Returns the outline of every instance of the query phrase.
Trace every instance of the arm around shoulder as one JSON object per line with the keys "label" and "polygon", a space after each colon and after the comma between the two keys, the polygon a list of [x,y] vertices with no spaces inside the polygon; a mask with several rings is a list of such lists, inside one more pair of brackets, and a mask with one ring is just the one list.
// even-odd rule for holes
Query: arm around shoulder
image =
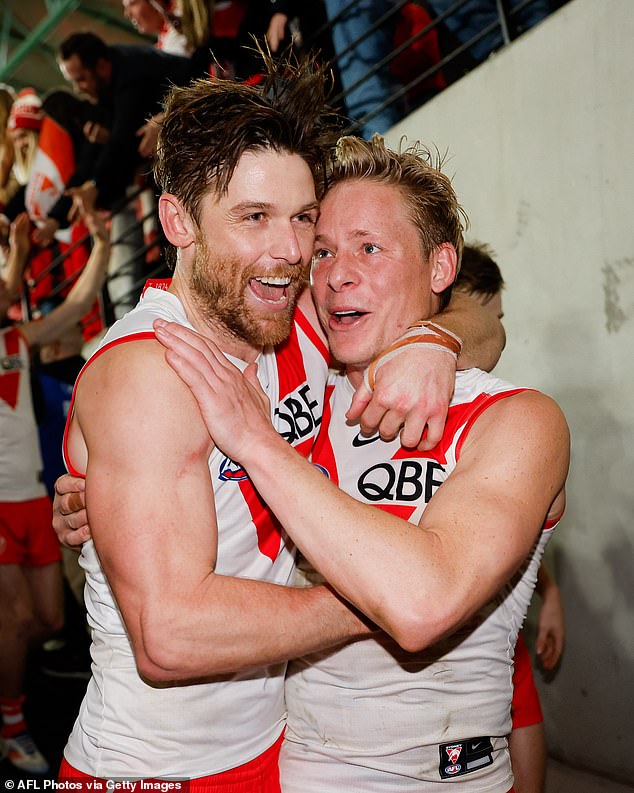
{"label": "arm around shoulder", "polygon": [[152,681],[192,680],[278,662],[368,631],[364,623],[325,587],[304,591],[262,582],[215,575],[217,528],[213,490],[207,460],[213,446],[191,393],[164,361],[162,348],[152,340],[121,344],[101,356],[86,371],[79,385],[76,403],[78,423],[89,451],[86,484],[88,515],[97,552],[125,622],[140,673]]}
{"label": "arm around shoulder", "polygon": [[464,369],[476,367],[486,371],[491,371],[497,363],[504,348],[506,339],[502,323],[492,312],[485,309],[467,294],[454,290],[448,306],[433,318],[435,322],[459,336],[463,341],[462,351],[458,360],[458,369]]}

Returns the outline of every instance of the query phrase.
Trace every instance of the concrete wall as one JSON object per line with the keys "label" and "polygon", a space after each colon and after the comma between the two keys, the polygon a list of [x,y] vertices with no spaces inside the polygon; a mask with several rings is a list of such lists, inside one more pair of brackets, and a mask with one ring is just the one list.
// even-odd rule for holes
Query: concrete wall
{"label": "concrete wall", "polygon": [[568,640],[563,663],[551,681],[539,677],[551,753],[565,761],[634,784],[634,156],[634,9],[632,0],[574,0],[397,126],[387,137],[396,146],[402,134],[449,151],[452,156],[447,167],[473,225],[468,236],[492,244],[508,285],[504,294],[507,349],[496,372],[512,381],[536,386],[556,397],[567,415],[574,440],[567,513],[549,549],[549,559],[562,588],[567,612]]}

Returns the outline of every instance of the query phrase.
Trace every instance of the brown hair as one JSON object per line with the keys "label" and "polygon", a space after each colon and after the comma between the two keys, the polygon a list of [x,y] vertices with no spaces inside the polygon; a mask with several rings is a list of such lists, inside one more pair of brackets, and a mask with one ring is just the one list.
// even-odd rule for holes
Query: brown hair
{"label": "brown hair", "polygon": [[456,288],[469,294],[478,293],[484,296],[492,297],[502,290],[504,286],[504,281],[499,267],[492,257],[496,255],[491,248],[485,244],[474,242],[464,246],[461,269],[455,283]]}
{"label": "brown hair", "polygon": [[[380,135],[375,134],[370,141],[351,136],[340,137],[333,153],[328,174],[328,188],[344,180],[371,180],[399,188],[409,211],[411,221],[418,230],[423,254],[426,260],[440,244],[447,242],[454,246],[460,262],[463,246],[463,231],[468,224],[468,218],[459,203],[449,178],[441,172],[442,162],[441,156],[418,143],[408,146],[404,151],[398,152],[389,149]],[[449,302],[451,291],[451,286],[441,294],[441,308]]]}
{"label": "brown hair", "polygon": [[218,196],[225,192],[238,162],[245,152],[269,149],[297,154],[305,160],[315,177],[317,190],[321,193],[326,149],[336,140],[335,116],[326,105],[326,76],[323,69],[317,67],[313,59],[296,62],[285,60],[276,62],[262,52],[267,72],[262,83],[257,86],[227,80],[211,79],[197,80],[187,87],[172,89],[165,103],[165,117],[159,134],[157,157],[154,170],[156,179],[163,191],[175,194],[195,221],[199,222],[200,202],[209,188]]}

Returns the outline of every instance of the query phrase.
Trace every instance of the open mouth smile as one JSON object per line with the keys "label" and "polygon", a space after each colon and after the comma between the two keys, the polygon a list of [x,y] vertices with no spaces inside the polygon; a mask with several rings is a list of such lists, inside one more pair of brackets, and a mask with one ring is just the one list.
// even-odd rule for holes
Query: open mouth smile
{"label": "open mouth smile", "polygon": [[252,294],[261,302],[280,307],[284,307],[288,302],[289,297],[288,288],[293,280],[289,277],[280,277],[263,276],[250,278],[249,285]]}

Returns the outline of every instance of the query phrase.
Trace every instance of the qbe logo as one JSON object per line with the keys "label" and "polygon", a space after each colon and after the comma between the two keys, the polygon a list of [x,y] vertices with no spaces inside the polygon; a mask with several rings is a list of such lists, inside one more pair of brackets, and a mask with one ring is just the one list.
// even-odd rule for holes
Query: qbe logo
{"label": "qbe logo", "polygon": [[358,493],[369,502],[420,502],[422,498],[427,504],[444,479],[445,470],[443,466],[432,460],[394,460],[372,466],[359,477],[357,484]]}

